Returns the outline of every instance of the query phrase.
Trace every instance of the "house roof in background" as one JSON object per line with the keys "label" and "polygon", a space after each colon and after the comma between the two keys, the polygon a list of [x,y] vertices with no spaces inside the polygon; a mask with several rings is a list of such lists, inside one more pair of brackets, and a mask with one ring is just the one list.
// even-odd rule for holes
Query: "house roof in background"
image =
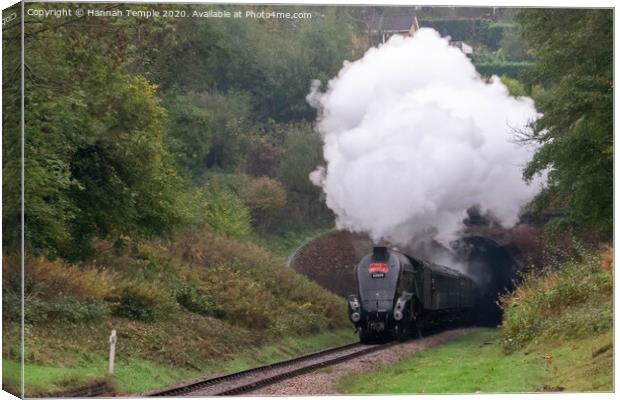
{"label": "house roof in background", "polygon": [[413,23],[415,16],[411,15],[398,15],[390,16],[381,15],[377,16],[370,16],[368,23],[371,31],[383,31],[385,32],[396,31],[400,32],[405,31],[409,31],[414,22]]}

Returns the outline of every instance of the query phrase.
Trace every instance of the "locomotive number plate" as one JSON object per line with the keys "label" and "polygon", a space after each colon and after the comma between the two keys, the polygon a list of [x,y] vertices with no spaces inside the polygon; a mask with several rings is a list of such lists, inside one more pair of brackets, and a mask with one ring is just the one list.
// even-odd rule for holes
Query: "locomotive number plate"
{"label": "locomotive number plate", "polygon": [[377,273],[372,273],[371,277],[374,278],[383,278],[385,277],[385,273],[379,272]]}

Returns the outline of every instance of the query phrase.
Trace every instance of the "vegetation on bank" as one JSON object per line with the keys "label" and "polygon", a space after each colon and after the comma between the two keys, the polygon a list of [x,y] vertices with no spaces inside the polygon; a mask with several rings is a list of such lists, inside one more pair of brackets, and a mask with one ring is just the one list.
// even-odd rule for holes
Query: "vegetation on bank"
{"label": "vegetation on bank", "polygon": [[502,327],[504,346],[507,351],[516,351],[531,343],[556,340],[566,340],[577,339],[599,334],[611,329],[613,325],[613,294],[612,251],[610,247],[601,254],[592,254],[582,249],[567,260],[561,262],[557,265],[550,265],[541,270],[534,270],[526,274],[513,292],[504,295],[499,299],[504,312]]}
{"label": "vegetation on bank", "polygon": [[[120,353],[115,366],[115,374],[111,377],[107,376],[107,359],[99,354],[79,353],[74,356],[82,361],[65,365],[51,364],[26,364],[25,370],[27,393],[30,397],[42,394],[63,392],[106,378],[115,390],[116,395],[134,395],[169,386],[179,382],[205,376],[233,372],[279,361],[316,351],[353,342],[356,337],[351,329],[347,328],[301,337],[293,336],[276,340],[268,344],[258,344],[254,347],[242,347],[237,344],[234,351],[222,358],[219,353],[213,358],[206,359],[197,364],[189,366],[175,366],[171,368],[169,364],[138,357],[127,357]],[[21,367],[19,362],[12,359],[3,359],[3,389],[18,394],[21,375]],[[136,342],[124,336],[120,338],[119,345],[124,351]],[[105,335],[95,335],[92,339],[106,341]],[[52,331],[56,334],[69,332]],[[70,333],[83,334],[83,331]]]}
{"label": "vegetation on bank", "polygon": [[[122,252],[107,242],[96,243],[98,256],[88,264],[74,265],[58,260],[51,261],[41,257],[28,259],[26,263],[26,394],[31,395],[77,385],[104,374],[108,348],[107,338],[112,328],[118,331],[117,358],[119,369],[113,380],[121,392],[151,389],[174,380],[258,363],[355,340],[346,317],[346,305],[342,300],[286,267],[284,259],[251,242],[231,239],[206,230],[188,232],[168,241],[138,241]],[[17,389],[19,373],[9,371],[20,364],[19,319],[19,298],[19,268],[17,258],[4,257],[3,313],[5,317],[3,355],[6,365],[5,384]],[[162,373],[164,369],[179,370],[174,373]],[[272,358],[267,357],[265,352],[272,352]],[[38,378],[48,372],[47,379]]]}

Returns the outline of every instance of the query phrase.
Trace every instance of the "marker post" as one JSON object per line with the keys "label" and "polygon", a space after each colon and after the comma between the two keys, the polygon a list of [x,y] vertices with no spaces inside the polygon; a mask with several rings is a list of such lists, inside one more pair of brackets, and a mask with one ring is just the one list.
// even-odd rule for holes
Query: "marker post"
{"label": "marker post", "polygon": [[117,339],[116,330],[112,330],[109,339],[110,347],[109,356],[109,360],[108,375],[112,375],[114,371],[115,351]]}

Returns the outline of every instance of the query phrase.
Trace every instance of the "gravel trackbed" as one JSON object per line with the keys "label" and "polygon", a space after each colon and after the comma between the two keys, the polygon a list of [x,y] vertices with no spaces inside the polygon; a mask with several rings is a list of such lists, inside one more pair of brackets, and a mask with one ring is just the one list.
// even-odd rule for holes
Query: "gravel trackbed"
{"label": "gravel trackbed", "polygon": [[251,392],[244,393],[244,395],[257,396],[280,396],[315,395],[333,395],[340,394],[335,387],[335,383],[345,375],[358,372],[367,372],[383,365],[397,362],[404,357],[412,355],[421,350],[436,346],[479,329],[480,328],[457,328],[419,339],[389,347],[357,358],[316,371],[289,379],[284,380],[272,385],[261,388]]}

